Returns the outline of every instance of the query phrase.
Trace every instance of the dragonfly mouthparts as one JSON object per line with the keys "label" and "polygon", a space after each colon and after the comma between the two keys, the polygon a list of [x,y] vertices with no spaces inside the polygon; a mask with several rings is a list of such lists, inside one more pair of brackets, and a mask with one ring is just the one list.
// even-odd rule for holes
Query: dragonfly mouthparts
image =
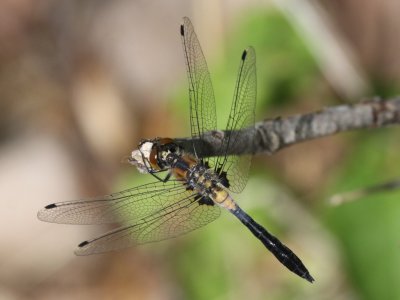
{"label": "dragonfly mouthparts", "polygon": [[135,150],[133,151],[132,152],[131,157],[128,158],[128,162],[136,167],[139,172],[143,174],[149,173],[149,171],[145,164],[143,157],[139,150]]}
{"label": "dragonfly mouthparts", "polygon": [[148,141],[140,145],[138,149],[133,150],[131,154],[131,157],[129,157],[128,162],[136,167],[140,173],[144,174],[149,173],[149,170],[148,163],[146,164],[145,160],[149,161],[150,156],[153,145],[153,143]]}

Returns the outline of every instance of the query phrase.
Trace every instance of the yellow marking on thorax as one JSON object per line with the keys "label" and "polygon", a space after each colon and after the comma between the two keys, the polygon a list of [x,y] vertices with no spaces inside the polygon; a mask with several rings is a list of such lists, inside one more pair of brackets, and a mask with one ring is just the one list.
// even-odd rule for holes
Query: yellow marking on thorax
{"label": "yellow marking on thorax", "polygon": [[199,176],[199,177],[197,181],[201,183],[205,188],[210,188],[212,186],[212,182],[211,180],[207,180],[205,176],[203,175]]}
{"label": "yellow marking on thorax", "polygon": [[[237,206],[233,199],[225,189],[217,185],[213,184],[212,180],[208,179],[203,174],[198,177],[197,182],[207,189],[211,188],[212,192],[210,197],[214,202],[220,206],[229,210],[236,210]],[[183,181],[187,179],[188,171],[178,167],[172,169],[173,174],[176,179]],[[186,155],[181,158],[187,165],[189,169],[193,168],[198,162],[195,158],[189,155]]]}

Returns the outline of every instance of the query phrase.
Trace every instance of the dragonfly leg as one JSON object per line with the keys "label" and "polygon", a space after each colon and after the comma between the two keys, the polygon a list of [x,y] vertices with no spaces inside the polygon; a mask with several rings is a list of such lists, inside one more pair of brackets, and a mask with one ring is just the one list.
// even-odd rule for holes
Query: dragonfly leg
{"label": "dragonfly leg", "polygon": [[168,172],[166,176],[163,178],[162,178],[159,176],[155,174],[159,172],[150,171],[152,172],[149,172],[150,174],[158,180],[165,183],[165,182],[169,181],[169,180],[171,177],[172,173],[170,172]]}

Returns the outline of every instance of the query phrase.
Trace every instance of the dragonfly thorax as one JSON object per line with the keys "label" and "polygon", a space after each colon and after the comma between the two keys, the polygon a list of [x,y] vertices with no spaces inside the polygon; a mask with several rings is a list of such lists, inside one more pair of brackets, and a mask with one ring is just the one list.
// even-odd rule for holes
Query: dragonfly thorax
{"label": "dragonfly thorax", "polygon": [[211,188],[217,184],[218,180],[218,176],[212,170],[208,168],[203,164],[199,163],[201,164],[197,164],[190,169],[188,170],[187,177],[187,181],[189,186],[195,189],[199,190],[203,188],[203,187],[207,188]]}
{"label": "dragonfly thorax", "polygon": [[186,183],[189,188],[194,190],[204,197],[204,196],[215,201],[216,196],[223,191],[226,193],[220,178],[215,172],[203,163],[198,163],[188,170],[186,177]]}

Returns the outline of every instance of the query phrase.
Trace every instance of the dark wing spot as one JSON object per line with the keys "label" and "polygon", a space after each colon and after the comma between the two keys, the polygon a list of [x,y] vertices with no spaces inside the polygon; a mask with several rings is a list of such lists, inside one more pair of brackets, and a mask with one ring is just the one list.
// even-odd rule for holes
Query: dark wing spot
{"label": "dark wing spot", "polygon": [[213,206],[215,204],[213,200],[208,197],[203,196],[199,201],[198,200],[199,205],[206,205]]}
{"label": "dark wing spot", "polygon": [[85,242],[81,242],[78,246],[80,248],[81,248],[87,245],[88,244],[90,243],[87,241],[83,241]]}
{"label": "dark wing spot", "polygon": [[230,185],[229,181],[227,177],[227,173],[226,171],[222,171],[221,168],[218,168],[216,171],[219,177],[220,183],[227,188],[231,187],[230,186]]}
{"label": "dark wing spot", "polygon": [[58,206],[54,203],[52,204],[48,204],[50,205],[45,206],[45,209],[52,209],[57,207]]}
{"label": "dark wing spot", "polygon": [[247,55],[247,51],[245,49],[242,54],[242,58],[240,59],[244,60],[245,60],[245,59]]}
{"label": "dark wing spot", "polygon": [[180,32],[181,36],[184,36],[184,27],[183,23],[180,27]]}
{"label": "dark wing spot", "polygon": [[206,196],[203,196],[199,194],[197,196],[196,194],[195,200],[197,200],[199,205],[208,205],[213,206],[215,204],[213,200]]}
{"label": "dark wing spot", "polygon": [[226,172],[222,172],[220,176],[220,181],[223,186],[227,188],[231,187],[230,186],[229,180],[227,178],[227,174]]}

